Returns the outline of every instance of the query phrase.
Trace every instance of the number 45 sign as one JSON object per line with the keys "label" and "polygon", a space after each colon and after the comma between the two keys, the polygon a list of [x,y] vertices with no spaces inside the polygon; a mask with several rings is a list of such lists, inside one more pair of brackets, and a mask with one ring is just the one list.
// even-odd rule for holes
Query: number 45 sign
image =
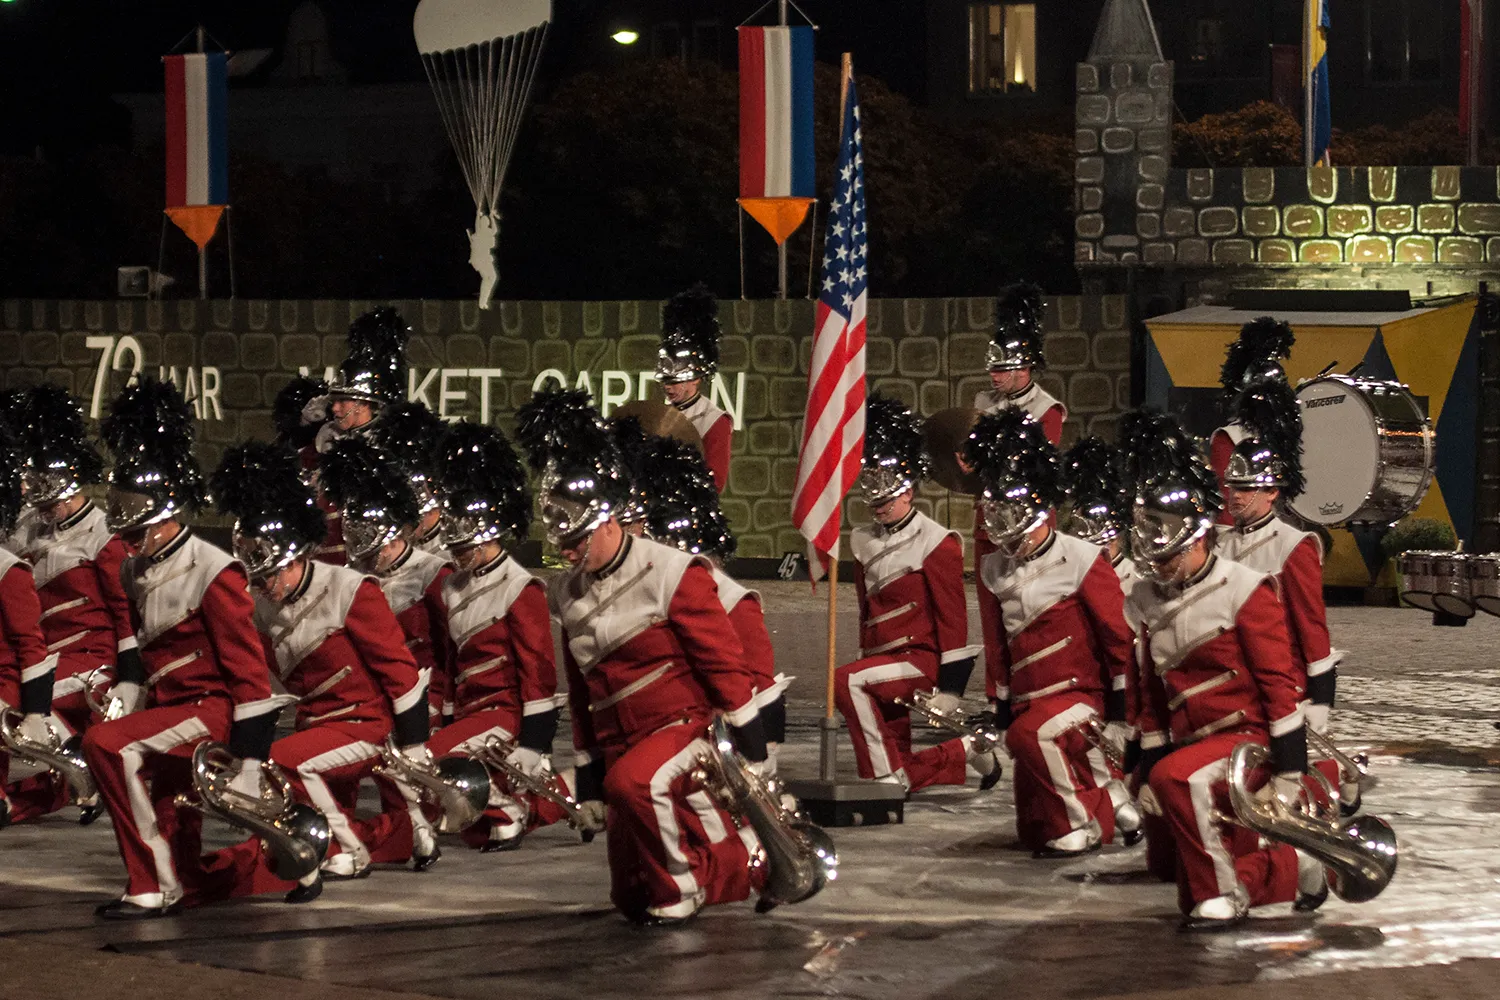
{"label": "number 45 sign", "polygon": [[[127,336],[88,336],[85,343],[87,349],[100,351],[89,412],[91,420],[101,417],[102,405],[109,390],[109,373],[128,370],[131,377],[139,374],[143,366],[144,352],[138,338]],[[223,420],[219,397],[221,374],[216,366],[204,366],[197,369],[188,366],[181,375],[177,366],[159,366],[158,377],[180,387],[186,401],[192,403],[197,419]]]}

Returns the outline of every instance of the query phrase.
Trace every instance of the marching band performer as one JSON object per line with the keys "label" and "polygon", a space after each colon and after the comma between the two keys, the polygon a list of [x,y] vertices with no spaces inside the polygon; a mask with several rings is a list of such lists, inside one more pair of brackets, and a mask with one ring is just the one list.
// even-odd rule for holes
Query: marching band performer
{"label": "marching band performer", "polygon": [[[1337,667],[1344,653],[1331,649],[1322,586],[1323,545],[1316,534],[1298,529],[1278,515],[1279,505],[1294,499],[1302,491],[1301,444],[1302,424],[1299,403],[1285,379],[1263,378],[1247,385],[1236,400],[1235,424],[1241,433],[1220,476],[1226,511],[1233,523],[1219,526],[1215,552],[1268,577],[1275,583],[1285,614],[1293,662],[1305,682],[1308,699],[1307,722],[1317,733],[1325,733],[1335,694]],[[1361,791],[1356,783],[1340,789],[1343,808],[1357,810]],[[1340,775],[1336,762],[1319,760],[1316,765],[1337,788]]]}
{"label": "marching band performer", "polygon": [[[444,511],[443,533],[458,569],[445,583],[443,595],[456,655],[452,666],[454,721],[434,736],[431,746],[435,756],[472,756],[493,737],[515,745],[508,761],[531,778],[553,782],[558,792],[569,793],[562,779],[552,775],[550,757],[558,720],[557,678],[550,620],[543,583],[526,571],[505,547],[527,538],[532,508],[524,467],[503,435],[493,427],[460,422],[452,428],[439,463],[438,480]],[[518,849],[526,833],[564,818],[561,809],[546,800],[516,788],[503,776],[492,773],[490,802],[481,820],[463,832],[465,841],[484,852]]]}
{"label": "marching band performer", "polygon": [[[35,515],[24,543],[24,557],[31,565],[41,604],[41,629],[49,651],[58,653],[50,722],[62,740],[84,732],[93,719],[83,690],[90,674],[99,669],[113,677],[117,660],[130,661],[132,672],[139,672],[137,642],[121,580],[121,566],[130,554],[123,542],[105,525],[105,515],[83,494],[83,486],[99,482],[104,462],[88,438],[81,411],[66,391],[51,385],[39,385],[26,391],[19,438],[24,462],[24,499]],[[68,800],[66,784],[50,772],[29,780],[12,794],[13,820],[17,821],[60,809]],[[101,809],[96,799],[79,803],[81,824],[92,822]]]}
{"label": "marching band performer", "polygon": [[1328,895],[1322,863],[1287,846],[1224,830],[1219,816],[1232,814],[1226,783],[1228,757],[1235,746],[1248,740],[1268,746],[1274,772],[1260,794],[1297,800],[1306,763],[1302,680],[1291,659],[1284,615],[1271,581],[1263,574],[1213,554],[1211,533],[1220,502],[1212,471],[1173,417],[1135,413],[1121,429],[1128,443],[1135,496],[1132,545],[1144,575],[1128,598],[1138,619],[1143,668],[1138,698],[1142,750],[1143,808],[1161,813],[1176,849],[1179,900],[1186,930],[1219,930],[1240,922],[1251,906],[1292,901],[1300,911],[1316,909]]}
{"label": "marching band performer", "polygon": [[[339,509],[345,550],[351,567],[374,578],[402,630],[405,645],[431,686],[445,686],[453,658],[442,591],[452,571],[446,560],[417,548],[410,537],[421,516],[419,502],[406,467],[377,447],[370,436],[358,435],[336,440],[322,458],[319,480],[324,496]],[[383,812],[371,825],[362,820],[351,821],[358,839],[369,849],[371,863],[400,863],[412,859],[416,871],[425,871],[441,857],[434,830],[422,811],[417,791],[397,775],[377,773],[375,777]],[[429,726],[439,709],[428,696]]]}
{"label": "marching band performer", "polygon": [[[396,309],[381,307],[363,314],[350,324],[347,335],[348,352],[330,384],[326,395],[309,402],[304,412],[310,422],[323,422],[317,434],[314,448],[321,456],[337,438],[353,434],[368,434],[386,406],[405,400],[408,368],[406,353],[411,330]],[[346,558],[338,512],[325,500],[319,502],[328,515],[328,537],[315,558],[336,565],[344,565]]]}
{"label": "marching band performer", "polygon": [[[1286,376],[1280,361],[1289,357],[1295,342],[1295,334],[1289,323],[1265,316],[1244,324],[1236,341],[1229,346],[1219,375],[1225,409],[1233,413],[1239,396],[1250,383],[1264,379],[1274,379],[1286,383]],[[1246,428],[1236,419],[1215,430],[1210,439],[1209,454],[1210,464],[1222,488],[1224,473],[1234,449],[1246,436]],[[1232,521],[1226,508],[1219,516],[1218,523],[1227,524]]]}
{"label": "marching band performer", "polygon": [[646,505],[645,534],[654,540],[710,560],[719,598],[741,644],[746,667],[754,677],[757,702],[767,743],[767,774],[775,774],[777,755],[785,738],[786,710],[784,692],[791,679],[775,673],[773,645],[765,623],[761,597],[728,575],[723,566],[733,557],[737,544],[727,517],[723,514],[711,475],[698,449],[670,438],[655,438],[649,442],[642,460],[642,481]]}
{"label": "marching band performer", "polygon": [[[0,713],[14,711],[21,712],[20,733],[29,739],[45,743],[49,741],[48,717],[51,710],[57,653],[48,651],[39,627],[41,608],[30,567],[8,548],[0,548]],[[6,425],[0,422],[0,539],[14,531],[22,509],[22,462]],[[0,829],[11,822],[14,809],[6,790],[10,760],[8,753],[0,747]]]}
{"label": "marching band performer", "polygon": [[[996,299],[996,324],[987,353],[986,362],[992,388],[977,393],[973,407],[981,415],[1011,408],[1020,409],[1041,423],[1045,438],[1054,445],[1060,445],[1067,409],[1062,403],[1042,389],[1034,379],[1034,373],[1045,368],[1043,324],[1044,303],[1042,290],[1034,284],[1022,282],[1005,287]],[[1004,640],[998,631],[1000,613],[998,603],[986,587],[980,586],[977,594],[984,642],[991,649]],[[982,561],[996,549],[986,532],[982,511],[976,503],[973,535],[975,579],[980,579]]]}
{"label": "marching band performer", "polygon": [[1060,526],[1068,533],[1105,549],[1124,592],[1128,593],[1139,572],[1127,552],[1125,544],[1130,522],[1130,498],[1124,486],[1119,451],[1100,438],[1091,436],[1079,441],[1062,456],[1062,481],[1068,504],[1068,515]]}
{"label": "marching band performer", "polygon": [[573,566],[548,587],[549,604],[562,626],[574,732],[577,795],[592,830],[604,827],[607,804],[613,903],[629,920],[652,925],[680,925],[705,905],[744,900],[764,877],[764,867],[751,865],[759,840],[710,797],[694,774],[698,757],[709,751],[705,736],[713,716],[722,713],[740,753],[755,767],[762,766],[767,752],[753,682],[731,623],[722,608],[707,560],[625,532],[614,515],[626,494],[618,456],[602,423],[590,409],[556,420],[555,394],[542,393],[521,412],[517,431],[533,465],[543,467],[541,506],[547,534]]}
{"label": "marching band performer", "polygon": [[718,491],[722,493],[728,483],[733,422],[727,414],[712,403],[708,392],[717,373],[720,354],[719,342],[721,334],[716,299],[704,284],[700,283],[670,299],[663,311],[663,330],[656,371],[656,380],[661,383],[668,402],[682,412],[698,432],[703,444],[703,452]]}
{"label": "marching band performer", "polygon": [[[298,453],[300,467],[311,472],[318,464],[317,438],[327,420],[322,403],[329,391],[326,381],[298,374],[279,391],[273,401],[272,419],[276,432],[275,443]],[[316,401],[318,405],[309,407]]]}
{"label": "marching band performer", "polygon": [[1014,759],[1018,834],[1037,857],[1071,857],[1090,851],[1113,839],[1117,826],[1129,844],[1138,839],[1139,815],[1086,731],[1097,721],[1124,724],[1132,640],[1124,619],[1122,590],[1106,550],[1054,529],[1055,513],[1063,498],[1058,454],[1035,419],[1015,408],[980,417],[966,444],[966,457],[982,483],[981,510],[995,550],[981,564],[981,585],[995,596],[1002,612],[996,644],[986,647],[987,685],[998,725],[1006,731],[1006,744]]}
{"label": "marching band performer", "polygon": [[370,439],[376,447],[400,463],[417,498],[417,522],[411,531],[411,544],[445,561],[448,557],[448,547],[444,545],[442,528],[443,514],[436,487],[438,467],[443,451],[443,440],[448,434],[448,423],[420,402],[387,403],[380,410],[380,419],[370,425]]}
{"label": "marching band performer", "polygon": [[97,915],[114,919],[156,918],[174,913],[183,905],[185,893],[197,892],[207,873],[199,851],[201,818],[194,808],[176,805],[176,796],[191,789],[190,758],[202,740],[225,741],[243,764],[233,787],[254,798],[260,794],[261,762],[268,754],[281,699],[273,696],[263,651],[253,625],[253,605],[243,564],[194,534],[182,521],[203,502],[203,479],[192,457],[194,413],[174,386],[141,374],[120,393],[102,427],[102,437],[116,461],[110,475],[106,524],[138,552],[121,571],[138,640],[139,660],[119,659],[113,692],[130,714],[89,728],[82,739],[85,758],[110,814],[129,881],[123,898],[98,907]]}
{"label": "marching band performer", "polygon": [[898,401],[875,393],[868,398],[863,467],[858,483],[875,524],[853,530],[850,544],[856,563],[855,585],[859,601],[862,657],[837,669],[835,699],[848,727],[860,777],[900,784],[910,793],[935,784],[964,785],[969,764],[981,775],[981,790],[989,790],[1000,779],[1000,761],[993,750],[976,750],[970,737],[956,738],[913,754],[909,711],[895,700],[910,700],[916,692],[935,692],[930,708],[956,715],[979,649],[968,644],[967,604],[963,587],[962,547],[958,534],[942,527],[914,507],[915,490],[928,469],[919,421]]}
{"label": "marching band performer", "polygon": [[298,700],[296,732],[273,743],[270,758],[287,772],[297,796],[325,815],[333,838],[325,862],[288,893],[287,902],[307,902],[321,894],[323,878],[354,879],[368,874],[371,854],[353,827],[359,781],[372,774],[388,736],[403,755],[424,759],[427,734],[426,671],[420,670],[401,639],[402,632],[376,582],[353,568],[317,562],[312,556],[327,527],[312,490],[299,477],[295,455],[277,446],[251,442],[228,450],[210,485],[221,510],[236,517],[232,546],[247,570],[255,594],[254,621],[266,651],[288,693]]}

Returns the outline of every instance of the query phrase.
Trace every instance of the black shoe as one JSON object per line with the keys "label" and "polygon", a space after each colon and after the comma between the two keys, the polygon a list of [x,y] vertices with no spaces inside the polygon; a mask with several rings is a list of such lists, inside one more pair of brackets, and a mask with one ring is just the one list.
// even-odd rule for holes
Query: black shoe
{"label": "black shoe", "polygon": [[163,907],[147,907],[121,899],[102,904],[95,909],[95,915],[101,918],[115,920],[140,920],[161,918],[177,914],[181,908],[181,902],[175,902]]}
{"label": "black shoe", "polygon": [[516,850],[520,848],[525,835],[524,833],[502,840],[487,840],[479,849],[481,853],[506,852]]}
{"label": "black shoe", "polygon": [[646,913],[631,918],[633,922],[644,928],[659,929],[671,929],[680,927],[695,919],[698,914],[699,910],[695,910],[686,916],[665,916]]}
{"label": "black shoe", "polygon": [[320,881],[348,881],[364,879],[369,877],[372,873],[373,869],[373,865],[368,865],[352,874],[343,874],[324,871],[320,872]]}
{"label": "black shoe", "polygon": [[1179,928],[1182,932],[1193,933],[1221,933],[1235,928],[1245,921],[1246,915],[1242,914],[1231,918],[1184,917]]}
{"label": "black shoe", "polygon": [[7,799],[0,798],[0,830],[10,825],[10,805]]}
{"label": "black shoe", "polygon": [[79,807],[80,811],[78,820],[79,826],[90,826],[104,811],[104,807],[101,802],[92,805]]}
{"label": "black shoe", "polygon": [[1325,886],[1321,892],[1316,894],[1299,893],[1294,903],[1294,911],[1308,913],[1315,911],[1320,908],[1327,899],[1329,894],[1329,889]]}
{"label": "black shoe", "polygon": [[1122,832],[1122,839],[1125,847],[1132,847],[1141,842],[1145,837],[1145,832],[1143,827],[1139,827],[1134,830]]}
{"label": "black shoe", "polygon": [[997,757],[993,771],[981,777],[979,788],[982,791],[987,791],[993,788],[1001,780],[1003,773],[1003,769]]}
{"label": "black shoe", "polygon": [[1351,800],[1347,798],[1341,798],[1340,803],[1340,812],[1343,817],[1347,818],[1356,815],[1362,807],[1362,792],[1356,792],[1355,796]]}
{"label": "black shoe", "polygon": [[425,872],[440,860],[442,853],[439,847],[435,847],[430,854],[414,855],[413,860],[413,870],[417,872]]}
{"label": "black shoe", "polygon": [[299,884],[285,895],[284,901],[289,904],[299,904],[308,903],[320,897],[323,891],[323,879],[320,877],[310,884]]}

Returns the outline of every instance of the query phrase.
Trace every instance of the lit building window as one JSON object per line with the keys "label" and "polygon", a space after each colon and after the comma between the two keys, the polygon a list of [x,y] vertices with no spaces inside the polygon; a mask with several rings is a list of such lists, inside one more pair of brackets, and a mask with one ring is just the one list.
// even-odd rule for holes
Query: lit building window
{"label": "lit building window", "polygon": [[1036,89],[1036,4],[977,3],[969,5],[970,64],[969,87],[970,94],[991,94],[1023,89],[1032,91]]}

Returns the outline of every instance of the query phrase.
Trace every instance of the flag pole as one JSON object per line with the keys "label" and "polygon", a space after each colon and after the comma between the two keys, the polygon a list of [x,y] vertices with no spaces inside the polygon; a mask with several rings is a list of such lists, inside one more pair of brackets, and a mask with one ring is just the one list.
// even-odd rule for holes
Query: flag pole
{"label": "flag pole", "polygon": [[[199,300],[207,300],[207,277],[206,244],[198,246],[198,270]],[[201,24],[196,27],[196,45],[197,51],[200,55],[205,52],[205,31]]]}
{"label": "flag pole", "polygon": [[1465,83],[1468,91],[1468,118],[1467,122],[1468,138],[1467,162],[1469,166],[1479,166],[1479,144],[1481,68],[1481,55],[1484,51],[1482,14],[1483,6],[1482,0],[1470,0],[1468,7],[1469,18],[1468,29],[1469,45],[1466,53],[1468,74]]}
{"label": "flag pole", "polygon": [[1314,86],[1312,56],[1312,38],[1319,0],[1304,0],[1304,17],[1302,45],[1302,55],[1304,94],[1304,153],[1305,167],[1309,169],[1314,166],[1313,156],[1314,136]]}
{"label": "flag pole", "polygon": [[[836,781],[837,741],[838,721],[835,713],[837,658],[837,613],[838,569],[837,540],[835,540],[835,553],[829,561],[828,571],[827,646],[825,709],[820,725],[820,779],[831,784]],[[844,52],[841,59],[840,94],[840,129],[847,112],[848,86],[852,73],[852,53]],[[837,524],[842,528],[842,501],[838,507]]]}

